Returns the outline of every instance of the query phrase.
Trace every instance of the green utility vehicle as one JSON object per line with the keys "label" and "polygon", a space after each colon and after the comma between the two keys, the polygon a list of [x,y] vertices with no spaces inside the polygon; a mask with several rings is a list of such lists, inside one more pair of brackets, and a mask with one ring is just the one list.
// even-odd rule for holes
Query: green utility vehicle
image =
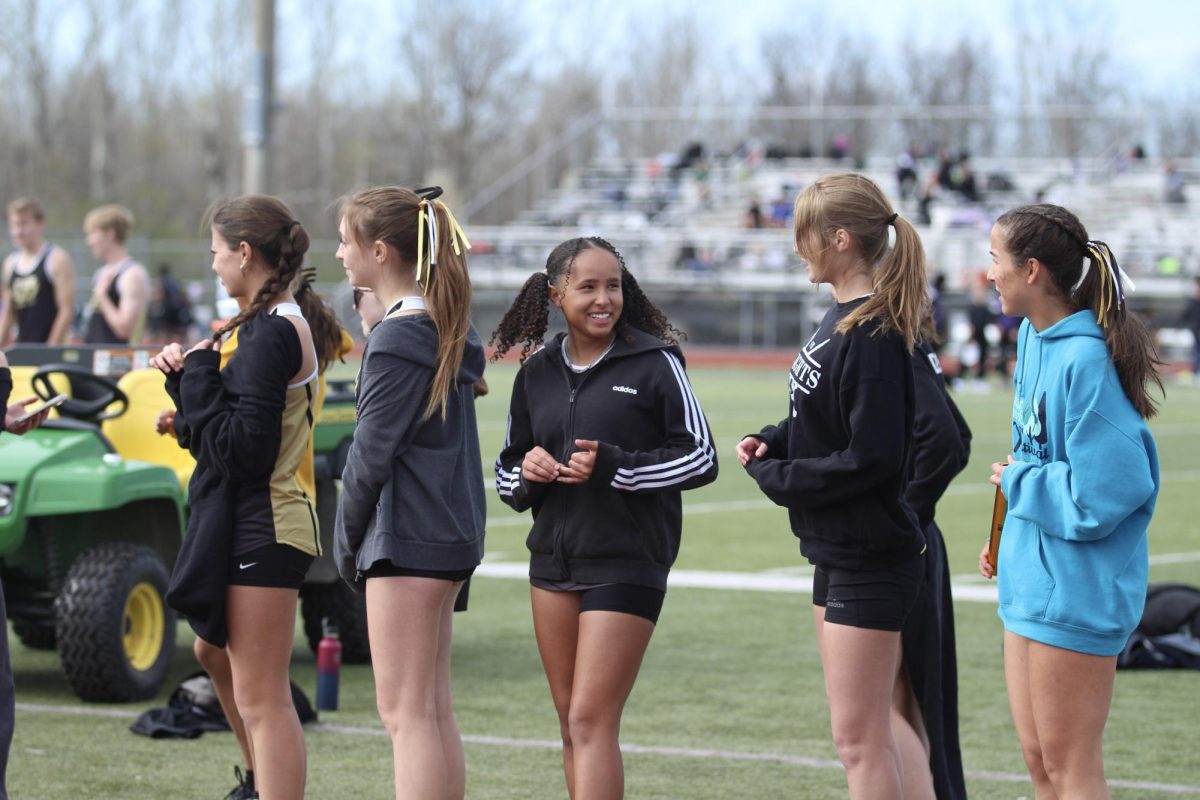
{"label": "green utility vehicle", "polygon": [[[175,650],[176,617],[162,600],[186,527],[186,483],[195,462],[171,437],[157,435],[153,425],[161,410],[171,406],[160,373],[147,367],[150,350],[95,347],[16,347],[7,352],[14,376],[14,399],[34,392],[45,399],[62,391],[71,397],[58,408],[58,417],[22,437],[0,436],[0,568],[9,618],[20,641],[31,648],[58,650],[64,673],[76,694],[87,701],[125,702],[150,698],[161,688]],[[315,429],[315,472],[322,538],[326,554],[315,562],[300,596],[308,644],[316,649],[322,616],[334,616],[339,623],[346,661],[368,660],[364,601],[340,580],[330,558],[337,490],[334,481],[341,474],[354,426],[353,392],[344,384],[331,383]]]}

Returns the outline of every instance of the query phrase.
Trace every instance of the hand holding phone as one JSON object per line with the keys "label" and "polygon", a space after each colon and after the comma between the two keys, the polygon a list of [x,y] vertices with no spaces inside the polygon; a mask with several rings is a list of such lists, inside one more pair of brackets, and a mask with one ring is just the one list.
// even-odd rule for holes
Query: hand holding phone
{"label": "hand holding phone", "polygon": [[14,421],[15,424],[20,424],[26,422],[44,411],[60,406],[68,398],[66,394],[60,393],[31,409],[27,409],[25,413]]}
{"label": "hand holding phone", "polygon": [[29,397],[8,406],[6,412],[4,429],[19,436],[43,422],[50,409],[58,406],[68,398],[65,394],[59,394],[32,409],[27,409],[28,405],[36,400],[36,397]]}

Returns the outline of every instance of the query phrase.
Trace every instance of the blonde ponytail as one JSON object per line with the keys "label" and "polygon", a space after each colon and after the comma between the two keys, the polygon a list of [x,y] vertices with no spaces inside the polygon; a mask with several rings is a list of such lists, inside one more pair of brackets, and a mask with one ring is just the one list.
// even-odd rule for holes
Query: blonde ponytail
{"label": "blonde ponytail", "polygon": [[[876,183],[860,174],[842,173],[822,177],[807,187],[795,200],[794,235],[798,251],[803,255],[815,246],[824,247],[839,228],[848,232],[860,248],[863,258],[872,268],[873,295],[839,322],[837,332],[844,333],[859,325],[874,323],[880,333],[895,332],[902,336],[910,352],[920,335],[929,302],[926,281],[924,250],[916,230],[907,220],[900,218]],[[893,225],[896,233],[894,247],[888,248],[888,231]]]}

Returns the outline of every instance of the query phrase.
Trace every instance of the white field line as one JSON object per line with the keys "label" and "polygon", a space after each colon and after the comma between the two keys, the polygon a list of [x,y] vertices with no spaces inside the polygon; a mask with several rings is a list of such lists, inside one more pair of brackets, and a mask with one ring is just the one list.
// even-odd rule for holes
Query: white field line
{"label": "white field line", "polygon": [[1151,555],[1148,560],[1150,565],[1158,565],[1188,563],[1200,561],[1200,552],[1185,552],[1181,553],[1167,553],[1155,555]]}
{"label": "white field line", "polygon": [[[1155,425],[1151,427],[1151,432],[1154,437],[1161,439],[1166,437],[1195,436],[1200,435],[1200,426],[1193,423],[1175,423],[1177,424]],[[1010,430],[1003,433],[988,433],[972,437],[972,446],[985,445],[1011,445],[1012,438]]]}
{"label": "white field line", "polygon": [[[799,568],[770,569],[758,573],[697,570],[672,570],[668,578],[669,588],[691,588],[782,593],[812,594],[812,576],[810,572],[806,574]],[[994,603],[998,602],[998,591],[995,583],[986,581],[980,575],[966,575],[952,576],[951,586],[952,596],[956,601]],[[490,578],[528,580],[528,562],[486,561],[475,570],[477,575]],[[1150,558],[1151,565],[1200,562],[1200,552],[1155,555]]]}
{"label": "white field line", "polygon": [[[835,760],[780,753],[622,744],[622,753],[719,761],[768,762],[814,769],[842,770],[841,762]],[[33,714],[58,714],[129,719],[136,718],[140,712],[115,709],[105,709],[93,707],[16,703],[17,712]],[[523,749],[561,750],[561,741],[546,740],[463,734],[463,743]],[[1200,795],[1200,785],[1186,785],[1116,779],[1109,779],[1109,785],[1116,788],[1186,795]],[[317,723],[308,726],[308,730],[317,733],[353,736],[387,737],[386,731],[382,728]],[[967,770],[967,777],[993,782],[1012,783],[1029,783],[1029,777],[1025,774]]]}
{"label": "white field line", "polygon": [[[688,570],[675,569],[668,575],[669,588],[690,588],[785,593],[812,594],[812,576],[781,573],[774,570],[758,573]],[[528,580],[528,562],[485,562],[476,569],[475,574],[483,577],[509,579]],[[997,602],[997,591],[994,584],[976,585],[956,582],[951,584],[954,600],[991,603]]]}
{"label": "white field line", "polygon": [[[729,513],[750,510],[783,509],[764,497],[752,499],[691,503],[684,501],[683,514]],[[991,495],[995,489],[984,478],[976,483],[969,483],[949,487],[943,496],[978,495]],[[518,515],[507,514],[487,520],[487,528],[530,527],[532,517],[523,513]],[[1200,470],[1179,470],[1160,473],[1160,483],[1193,482],[1200,481]],[[494,481],[485,480],[485,488],[490,491],[494,489]]]}

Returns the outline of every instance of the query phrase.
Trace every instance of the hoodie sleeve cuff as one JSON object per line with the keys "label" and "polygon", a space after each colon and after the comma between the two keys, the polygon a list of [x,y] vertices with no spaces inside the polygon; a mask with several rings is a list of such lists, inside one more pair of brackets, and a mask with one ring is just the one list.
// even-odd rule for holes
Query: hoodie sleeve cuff
{"label": "hoodie sleeve cuff", "polygon": [[1011,506],[1014,501],[1013,494],[1013,490],[1022,473],[1027,469],[1033,465],[1029,462],[1016,461],[1007,466],[1001,473],[1001,490],[1008,504]]}
{"label": "hoodie sleeve cuff", "polygon": [[593,467],[592,480],[601,482],[605,485],[611,485],[617,471],[621,463],[623,453],[620,448],[611,444],[600,442],[597,449],[596,459]]}

